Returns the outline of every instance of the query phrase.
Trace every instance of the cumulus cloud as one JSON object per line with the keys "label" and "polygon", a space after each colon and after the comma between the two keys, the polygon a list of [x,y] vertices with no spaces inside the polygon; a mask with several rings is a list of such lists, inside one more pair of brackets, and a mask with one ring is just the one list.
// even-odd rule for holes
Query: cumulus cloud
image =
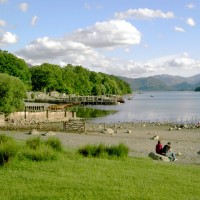
{"label": "cumulus cloud", "polygon": [[6,32],[1,35],[0,36],[0,45],[4,45],[16,43],[17,41],[17,36],[16,35],[11,33],[12,32]]}
{"label": "cumulus cloud", "polygon": [[90,4],[86,3],[85,2],[84,7],[85,9],[90,10],[91,8]]}
{"label": "cumulus cloud", "polygon": [[44,62],[55,63],[62,63],[62,65],[70,63],[79,65],[85,63],[86,63],[86,59],[89,62],[93,62],[96,57],[97,53],[89,47],[88,47],[81,43],[69,40],[64,37],[65,38],[56,39],[58,40],[47,38],[49,37],[45,37],[43,38],[39,38],[28,45],[23,49],[17,52],[16,51],[17,55],[23,58],[28,62],[35,65],[40,64]]}
{"label": "cumulus cloud", "polygon": [[110,20],[112,21],[99,22],[92,26],[84,29],[80,29],[71,34],[58,39],[54,39],[47,37],[39,38],[34,41],[28,45],[23,49],[16,52],[17,55],[26,60],[31,64],[40,64],[44,62],[48,62],[53,63],[58,62],[63,64],[66,63],[77,64],[85,66],[93,66],[97,71],[98,65],[101,70],[105,67],[109,66],[107,58],[94,49],[104,48],[127,47],[127,45],[135,45],[140,43],[141,35],[139,31],[133,26],[129,23],[123,20]]}
{"label": "cumulus cloud", "polygon": [[187,18],[186,23],[187,24],[190,26],[195,26],[196,25],[195,21],[191,18]]}
{"label": "cumulus cloud", "polygon": [[162,73],[173,74],[175,73],[181,75],[193,75],[199,73],[200,67],[200,61],[192,59],[185,53],[181,55],[176,55],[167,57],[163,57],[155,60],[150,60],[144,63],[136,62],[132,60],[124,60],[117,58],[111,57],[107,57],[102,54],[98,52],[93,48],[84,44],[77,42],[68,40],[67,41],[65,37],[58,40],[53,39],[46,37],[42,38],[39,38],[35,41],[34,41],[23,49],[17,52],[16,51],[16,55],[24,59],[29,63],[34,65],[38,65],[42,63],[47,62],[57,64],[64,66],[70,63],[74,65],[81,65],[89,69],[89,70],[111,74],[133,78],[144,76],[150,76]]}
{"label": "cumulus cloud", "polygon": [[93,26],[89,27],[85,29],[80,29],[75,32],[70,38],[72,40],[77,41],[84,44],[89,46],[98,48],[105,47],[110,47],[128,45],[132,45],[139,44],[141,39],[141,33],[132,25],[124,20],[109,20],[111,21],[98,22]]}
{"label": "cumulus cloud", "polygon": [[[161,73],[185,75],[183,74],[193,75],[199,73],[200,67],[200,62],[191,58],[186,54],[178,55],[152,60],[142,63],[131,60],[125,60],[113,57],[108,57],[102,54],[108,48],[114,49],[115,48],[122,47],[125,52],[129,52],[130,46],[139,44],[141,39],[141,33],[133,26],[129,23],[123,20],[111,20],[109,21],[99,22],[91,26],[84,29],[80,29],[70,34],[63,37],[54,39],[49,37],[44,37],[36,39],[24,48],[14,53],[18,56],[22,58],[27,62],[34,65],[38,65],[45,62],[57,64],[64,66],[68,64],[81,65],[93,71],[102,72],[109,74],[120,75],[132,78],[155,75]],[[176,27],[176,31],[181,31],[181,27]]]}
{"label": "cumulus cloud", "polygon": [[187,53],[182,53],[184,54],[168,56],[153,60],[149,61],[152,65],[156,71],[153,73],[151,73],[151,75],[162,74],[160,73],[167,74],[173,74],[171,75],[177,74],[181,76],[191,76],[199,73],[200,67],[200,60],[196,60],[191,58],[190,57]]}
{"label": "cumulus cloud", "polygon": [[151,76],[159,74],[172,74],[170,75],[179,74],[180,76],[184,76],[186,75],[191,76],[195,74],[198,74],[200,69],[200,61],[191,58],[186,54],[184,53],[180,55],[175,55],[158,58],[154,60],[150,60],[146,62],[142,63],[138,62],[135,62],[131,60],[112,59],[108,59],[107,67],[105,69],[106,73],[122,76],[133,78]]}
{"label": "cumulus cloud", "polygon": [[0,0],[1,5],[2,4],[8,2],[8,0]]}
{"label": "cumulus cloud", "polygon": [[6,22],[5,21],[0,19],[0,27],[6,26]]}
{"label": "cumulus cloud", "polygon": [[190,4],[186,4],[185,6],[190,9],[196,8],[194,7],[196,6],[192,3],[188,3]]}
{"label": "cumulus cloud", "polygon": [[21,3],[19,4],[19,8],[22,12],[26,12],[28,9],[28,4],[24,2],[25,3]]}
{"label": "cumulus cloud", "polygon": [[34,26],[35,26],[36,22],[37,22],[38,18],[37,16],[33,16],[31,21],[31,25]]}
{"label": "cumulus cloud", "polygon": [[185,32],[185,30],[183,28],[179,27],[174,27],[174,30],[178,32]]}
{"label": "cumulus cloud", "polygon": [[167,19],[171,18],[174,18],[174,14],[173,12],[169,12],[165,13],[160,10],[154,10],[146,8],[142,9],[130,9],[124,12],[119,12],[115,13],[115,17],[118,19],[129,19],[127,18],[136,19],[146,19],[163,18]]}

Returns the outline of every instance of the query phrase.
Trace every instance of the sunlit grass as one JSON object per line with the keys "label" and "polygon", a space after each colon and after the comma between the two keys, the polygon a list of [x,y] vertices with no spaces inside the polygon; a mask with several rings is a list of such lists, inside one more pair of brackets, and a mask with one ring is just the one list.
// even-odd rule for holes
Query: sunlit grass
{"label": "sunlit grass", "polygon": [[57,158],[58,159],[38,162],[34,162],[26,159],[21,160],[18,157],[7,165],[0,168],[1,184],[0,191],[1,195],[1,199],[65,199],[177,199],[199,199],[200,193],[199,187],[200,177],[200,170],[199,166],[185,165],[181,165],[177,163],[167,163],[139,158],[114,158],[110,159],[106,158],[86,158],[78,155],[76,150],[68,150],[65,152],[57,152]]}

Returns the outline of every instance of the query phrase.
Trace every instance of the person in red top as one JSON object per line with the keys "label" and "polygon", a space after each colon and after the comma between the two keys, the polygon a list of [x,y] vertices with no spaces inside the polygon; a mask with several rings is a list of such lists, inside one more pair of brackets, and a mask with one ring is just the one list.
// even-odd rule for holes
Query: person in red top
{"label": "person in red top", "polygon": [[156,146],[156,153],[158,154],[162,154],[162,145],[160,140],[158,140],[158,142]]}

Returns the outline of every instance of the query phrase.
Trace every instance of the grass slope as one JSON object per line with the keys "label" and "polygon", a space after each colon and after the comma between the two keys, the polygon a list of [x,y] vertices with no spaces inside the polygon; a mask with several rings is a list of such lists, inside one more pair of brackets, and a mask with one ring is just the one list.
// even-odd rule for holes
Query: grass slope
{"label": "grass slope", "polygon": [[0,191],[0,200],[11,199],[18,199],[51,200],[71,199],[75,200],[86,199],[127,199],[156,199],[160,200],[165,199],[182,199],[199,199],[200,195],[199,185],[200,179],[200,170],[199,166],[185,165],[180,165],[177,163],[165,163],[148,159],[132,158],[116,158],[111,159],[105,158],[85,158],[73,152],[63,153],[58,152],[58,158],[54,160],[35,162],[29,160],[16,158],[11,162],[4,166],[0,167],[0,180],[1,184]]}

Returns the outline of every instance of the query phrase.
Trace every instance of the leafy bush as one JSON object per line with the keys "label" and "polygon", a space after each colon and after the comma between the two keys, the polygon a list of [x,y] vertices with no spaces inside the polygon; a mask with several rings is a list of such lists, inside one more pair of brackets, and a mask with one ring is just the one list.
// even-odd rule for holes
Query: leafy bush
{"label": "leafy bush", "polygon": [[40,146],[42,143],[40,137],[32,137],[34,138],[27,139],[26,142],[27,147],[29,147],[31,149],[35,149],[35,150],[40,147]]}
{"label": "leafy bush", "polygon": [[63,148],[62,145],[61,141],[57,138],[53,137],[49,137],[47,141],[44,143],[49,146],[55,150],[58,151],[62,151]]}
{"label": "leafy bush", "polygon": [[18,147],[18,146],[14,140],[11,140],[13,139],[6,136],[2,136],[1,134],[0,141],[1,141],[0,144],[0,165],[3,165],[8,162],[17,155]]}
{"label": "leafy bush", "polygon": [[120,145],[115,145],[108,147],[102,144],[97,145],[99,146],[93,145],[87,145],[81,148],[79,148],[78,152],[84,156],[100,157],[105,156],[103,157],[111,156],[124,157],[128,156],[129,148],[125,145],[122,143],[118,144]]}
{"label": "leafy bush", "polygon": [[54,160],[56,158],[56,154],[54,150],[50,147],[46,145],[43,144],[41,145],[36,149],[30,148],[26,148],[23,153],[22,151],[22,156],[30,160],[35,161],[41,161]]}
{"label": "leafy bush", "polygon": [[13,140],[14,139],[10,137],[5,134],[1,134],[0,137],[0,144]]}
{"label": "leafy bush", "polygon": [[129,150],[129,149],[125,144],[121,143],[118,145],[112,146],[107,148],[107,150],[106,150],[109,156],[113,156],[124,157],[128,156]]}
{"label": "leafy bush", "polygon": [[106,147],[102,144],[97,145],[99,146],[93,145],[87,145],[82,148],[81,148],[78,150],[80,154],[81,154],[87,157],[88,156],[96,157],[100,157],[101,155],[105,154],[106,150]]}

